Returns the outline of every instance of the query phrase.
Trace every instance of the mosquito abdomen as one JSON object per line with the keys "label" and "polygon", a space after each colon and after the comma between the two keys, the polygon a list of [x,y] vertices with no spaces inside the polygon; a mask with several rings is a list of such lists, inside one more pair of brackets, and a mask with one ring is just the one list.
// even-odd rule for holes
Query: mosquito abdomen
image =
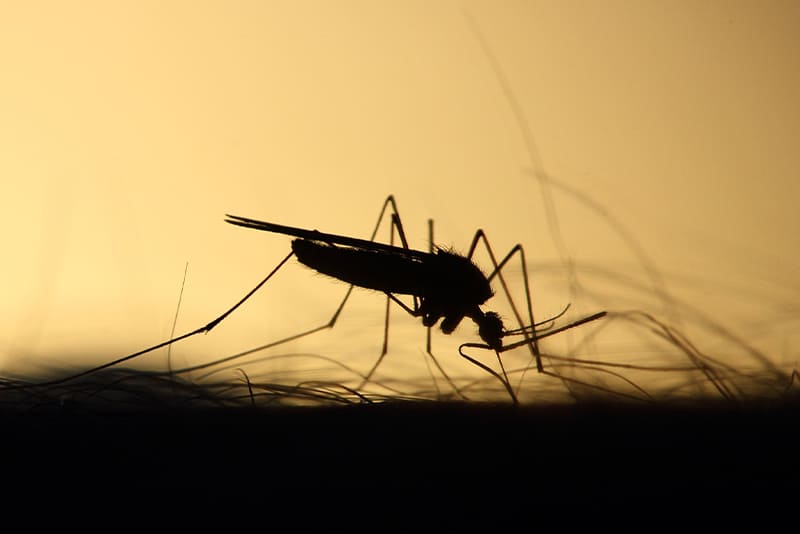
{"label": "mosquito abdomen", "polygon": [[489,282],[477,266],[464,256],[444,251],[435,253],[410,255],[349,247],[344,247],[303,239],[295,239],[292,243],[292,249],[301,263],[331,277],[362,287],[393,294],[415,295],[429,301],[429,305],[441,310],[441,315],[447,315],[458,310],[467,310],[486,301],[492,294]]}
{"label": "mosquito abdomen", "polygon": [[426,291],[425,284],[426,280],[421,262],[411,258],[378,251],[371,251],[355,248],[334,246],[303,239],[297,239],[292,241],[292,248],[299,261],[321,273],[358,286],[383,292],[411,295],[423,295]]}

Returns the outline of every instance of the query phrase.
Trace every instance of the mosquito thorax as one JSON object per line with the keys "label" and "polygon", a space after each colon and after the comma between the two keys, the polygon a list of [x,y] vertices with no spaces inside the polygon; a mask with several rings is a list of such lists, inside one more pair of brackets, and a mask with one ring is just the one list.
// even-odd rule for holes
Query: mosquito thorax
{"label": "mosquito thorax", "polygon": [[428,275],[433,283],[433,288],[431,293],[443,302],[465,307],[482,304],[494,295],[487,277],[472,260],[455,252],[441,249],[437,249],[435,257],[437,261],[432,264]]}

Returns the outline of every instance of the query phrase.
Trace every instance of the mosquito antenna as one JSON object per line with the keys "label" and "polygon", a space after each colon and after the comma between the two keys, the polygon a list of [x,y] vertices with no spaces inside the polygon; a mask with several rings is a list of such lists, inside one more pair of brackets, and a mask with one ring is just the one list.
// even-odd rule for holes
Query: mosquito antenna
{"label": "mosquito antenna", "polygon": [[[554,326],[556,320],[564,316],[571,306],[571,303],[569,303],[556,315],[537,323],[520,328],[508,330],[504,332],[503,336],[515,335],[519,335],[525,332],[532,333],[536,332],[536,328],[540,328],[539,332],[545,332]],[[541,334],[538,338],[542,338]],[[543,325],[548,325],[544,327]]]}
{"label": "mosquito antenna", "polygon": [[[534,336],[537,340],[557,334],[576,327],[596,320],[604,317],[609,313],[606,311],[602,311],[583,318],[558,328],[541,333]],[[502,349],[503,352],[525,345],[530,342],[526,340],[522,340],[505,346]],[[491,348],[487,346],[482,346],[485,348]]]}

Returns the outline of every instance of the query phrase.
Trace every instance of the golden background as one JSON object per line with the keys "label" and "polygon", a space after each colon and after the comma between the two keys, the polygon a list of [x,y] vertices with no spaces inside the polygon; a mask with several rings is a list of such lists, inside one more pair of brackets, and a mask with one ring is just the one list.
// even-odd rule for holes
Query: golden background
{"label": "golden background", "polygon": [[[3,195],[0,324],[0,369],[4,375],[26,376],[106,362],[169,338],[186,263],[189,267],[175,333],[191,331],[223,312],[256,283],[289,251],[289,238],[236,228],[222,222],[225,213],[367,238],[386,195],[395,194],[413,247],[426,249],[428,217],[436,220],[436,243],[465,251],[477,227],[485,229],[499,255],[519,241],[526,249],[537,317],[546,318],[572,302],[572,318],[599,310],[644,309],[678,326],[707,352],[733,364],[741,351],[708,318],[789,373],[798,366],[799,231],[797,157],[800,134],[800,8],[796,2],[569,2],[80,1],[4,3],[0,10],[0,171]],[[214,360],[326,322],[346,288],[293,264],[213,332],[174,347],[172,357],[182,364]],[[323,353],[366,370],[381,345],[383,300],[379,295],[360,291],[334,331],[279,347],[284,353]],[[403,362],[423,362],[424,332],[417,322],[394,311],[387,377]],[[623,330],[594,346],[593,356],[614,358],[651,349]],[[434,339],[450,370],[467,366],[439,336]],[[145,368],[164,368],[167,356],[163,350],[136,361]],[[470,21],[474,23],[504,74],[495,71]],[[458,332],[462,341],[475,340],[473,324],[463,323]],[[573,261],[580,285],[570,285],[564,259]],[[535,143],[530,151],[518,120],[526,121]],[[309,362],[285,360],[278,371],[288,372]],[[502,75],[518,102],[520,116],[502,87]],[[508,275],[520,285],[517,263]],[[548,198],[558,219],[548,216]]]}

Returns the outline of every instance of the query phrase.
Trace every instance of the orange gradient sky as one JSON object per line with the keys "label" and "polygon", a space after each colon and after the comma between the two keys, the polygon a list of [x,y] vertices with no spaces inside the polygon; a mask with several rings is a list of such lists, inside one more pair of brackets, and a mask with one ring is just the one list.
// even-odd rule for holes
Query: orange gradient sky
{"label": "orange gradient sky", "polygon": [[[643,309],[677,321],[710,353],[727,350],[697,318],[710,316],[788,369],[798,366],[800,293],[798,144],[800,140],[800,7],[796,2],[478,1],[342,1],[136,1],[16,2],[0,7],[0,177],[3,191],[0,326],[0,367],[3,373],[32,373],[107,361],[168,338],[187,261],[188,272],[176,334],[198,328],[232,305],[289,251],[289,238],[224,225],[225,213],[367,238],[386,195],[396,195],[411,244],[426,248],[426,218],[435,218],[437,243],[465,250],[476,228],[484,228],[500,252],[519,242],[526,246],[538,317],[553,315],[571,300],[575,316],[603,309]],[[264,290],[213,332],[172,349],[182,363],[235,353],[325,322],[345,289],[292,263]],[[346,348],[360,331],[377,347],[381,336],[383,298],[361,291],[340,326],[313,350],[300,343],[285,347],[285,352],[312,350],[338,357],[375,348]],[[570,290],[537,172],[568,188],[550,187],[560,236],[581,277],[581,288]],[[533,160],[503,88],[465,13],[470,14],[503,71],[536,143]],[[424,346],[424,330],[414,321],[394,314],[392,345],[417,357]],[[635,240],[659,274],[677,307],[666,307],[630,240]],[[144,366],[164,366],[162,351],[139,363]],[[475,340],[473,325],[462,324],[463,340]],[[635,351],[635,339],[614,345]]]}

